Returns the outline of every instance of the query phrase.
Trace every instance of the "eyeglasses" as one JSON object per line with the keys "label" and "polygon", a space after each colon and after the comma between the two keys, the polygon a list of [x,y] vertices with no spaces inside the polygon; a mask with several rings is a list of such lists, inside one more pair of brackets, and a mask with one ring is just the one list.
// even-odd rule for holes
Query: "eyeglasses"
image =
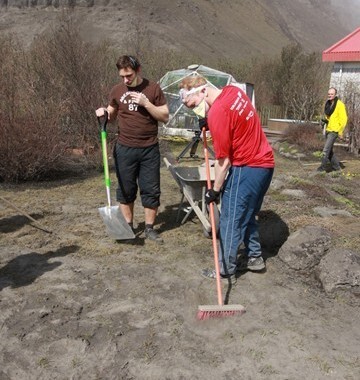
{"label": "eyeglasses", "polygon": [[199,92],[207,86],[206,84],[198,87],[195,87],[190,90],[182,89],[180,89],[179,94],[180,98],[184,103],[190,95],[194,95],[195,93]]}

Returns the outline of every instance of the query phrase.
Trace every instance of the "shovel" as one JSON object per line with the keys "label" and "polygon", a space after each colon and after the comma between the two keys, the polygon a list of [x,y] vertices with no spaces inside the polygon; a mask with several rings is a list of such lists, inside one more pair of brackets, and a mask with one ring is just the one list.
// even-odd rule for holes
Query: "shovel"
{"label": "shovel", "polygon": [[106,128],[108,120],[108,113],[105,111],[104,117],[98,117],[98,121],[101,132],[101,141],[103,161],[105,181],[107,198],[107,206],[98,208],[100,214],[104,221],[108,235],[113,238],[117,240],[131,239],[135,238],[134,233],[122,214],[118,206],[111,206],[110,187],[111,183],[109,173],[107,150],[107,144],[106,140],[107,136]]}

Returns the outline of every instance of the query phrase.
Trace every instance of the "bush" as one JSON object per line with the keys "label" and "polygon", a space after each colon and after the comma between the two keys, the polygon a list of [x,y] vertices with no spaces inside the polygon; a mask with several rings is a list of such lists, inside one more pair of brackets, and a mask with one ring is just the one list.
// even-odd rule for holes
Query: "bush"
{"label": "bush", "polygon": [[[73,148],[80,148],[86,160],[85,164],[89,166],[100,165],[99,155],[95,154],[99,149],[100,143],[97,123],[94,110],[108,101],[102,97],[109,92],[109,85],[115,81],[114,59],[107,45],[102,43],[100,47],[83,42],[76,27],[71,19],[62,18],[54,29],[46,32],[35,41],[29,50],[25,50],[13,36],[9,35],[0,39],[0,65],[1,69],[0,84],[2,90],[0,94],[0,132],[2,137],[0,141],[0,179],[10,181],[40,179],[54,175],[55,171],[63,171],[73,167],[74,161],[79,159],[69,155]],[[110,59],[113,67],[109,67]]]}
{"label": "bush", "polygon": [[286,139],[289,143],[297,145],[303,149],[306,152],[321,150],[323,147],[324,142],[322,136],[320,126],[312,123],[301,123],[292,125],[286,130],[285,135]]}
{"label": "bush", "polygon": [[346,85],[344,93],[344,100],[346,105],[348,116],[348,120],[347,127],[345,131],[348,136],[349,140],[349,147],[351,152],[358,156],[360,155],[360,95],[359,88],[355,84],[351,82]]}

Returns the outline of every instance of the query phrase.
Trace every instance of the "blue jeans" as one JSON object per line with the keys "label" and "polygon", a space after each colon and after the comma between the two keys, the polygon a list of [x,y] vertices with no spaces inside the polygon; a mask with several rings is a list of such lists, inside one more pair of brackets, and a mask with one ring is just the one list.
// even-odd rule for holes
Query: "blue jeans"
{"label": "blue jeans", "polygon": [[338,171],[341,167],[340,168],[340,163],[336,157],[333,151],[334,144],[338,136],[338,133],[334,132],[327,132],[326,135],[326,141],[323,150],[322,155],[322,159],[321,168],[325,169],[328,163],[330,162],[333,169]]}
{"label": "blue jeans", "polygon": [[248,258],[257,257],[261,256],[261,248],[258,229],[258,225],[255,217],[260,210],[265,194],[270,185],[274,169],[270,168],[236,167],[234,166],[230,168],[224,187],[221,204],[220,225],[219,250],[219,255],[220,273],[223,275],[230,275],[236,273],[238,247],[244,242]]}

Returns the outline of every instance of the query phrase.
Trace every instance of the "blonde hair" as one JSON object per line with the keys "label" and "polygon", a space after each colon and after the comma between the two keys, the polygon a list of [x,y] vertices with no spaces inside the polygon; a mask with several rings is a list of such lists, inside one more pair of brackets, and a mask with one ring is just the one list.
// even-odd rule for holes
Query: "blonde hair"
{"label": "blonde hair", "polygon": [[187,77],[182,80],[179,86],[179,87],[184,89],[187,90],[187,91],[197,87],[203,86],[203,85],[207,84],[207,82],[205,78],[200,76],[190,76],[192,77]]}

